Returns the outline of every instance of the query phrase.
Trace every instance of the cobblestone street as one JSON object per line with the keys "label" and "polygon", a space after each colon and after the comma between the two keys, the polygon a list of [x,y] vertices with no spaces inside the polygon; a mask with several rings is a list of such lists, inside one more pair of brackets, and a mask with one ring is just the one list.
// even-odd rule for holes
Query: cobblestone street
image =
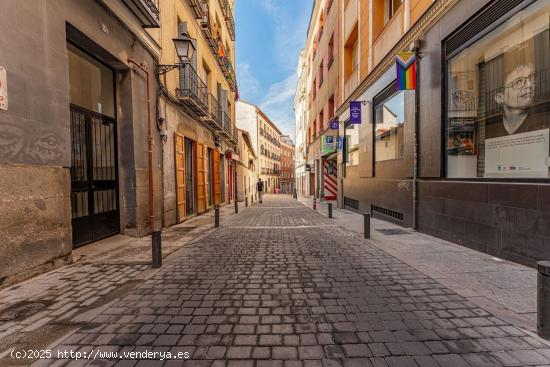
{"label": "cobblestone street", "polygon": [[[222,226],[208,236],[172,254],[161,270],[101,311],[55,347],[54,351],[79,351],[90,355],[99,351],[127,352],[131,351],[188,352],[190,359],[165,360],[99,359],[94,360],[44,359],[34,362],[35,366],[55,365],[148,366],[276,367],[397,366],[517,366],[550,365],[550,347],[538,338],[493,315],[392,256],[347,231],[289,196],[265,196],[263,205],[255,204],[222,222]],[[7,356],[2,362],[18,364]],[[91,294],[86,302],[94,302]]]}

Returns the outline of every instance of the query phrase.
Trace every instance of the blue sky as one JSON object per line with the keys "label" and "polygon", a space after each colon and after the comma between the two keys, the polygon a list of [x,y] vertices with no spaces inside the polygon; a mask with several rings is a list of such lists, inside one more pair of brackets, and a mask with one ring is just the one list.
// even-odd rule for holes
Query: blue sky
{"label": "blue sky", "polygon": [[296,68],[300,51],[305,46],[306,36],[313,0],[235,0],[237,77],[240,99],[258,105],[283,132],[294,138],[294,121],[293,102],[296,83]]}

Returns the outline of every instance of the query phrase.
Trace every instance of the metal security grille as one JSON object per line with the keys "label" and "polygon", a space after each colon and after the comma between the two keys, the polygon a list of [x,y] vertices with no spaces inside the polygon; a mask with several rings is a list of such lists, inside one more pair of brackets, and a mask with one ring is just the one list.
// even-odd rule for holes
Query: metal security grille
{"label": "metal security grille", "polygon": [[114,119],[72,104],[70,108],[71,118],[71,197],[73,240],[74,247],[81,246],[119,232],[118,187],[117,170],[116,131],[116,123]]}
{"label": "metal security grille", "polygon": [[397,219],[401,221],[403,220],[403,213],[399,212],[389,209],[374,205],[371,205],[371,211],[375,212]]}
{"label": "metal security grille", "polygon": [[349,207],[356,210],[359,210],[359,202],[358,200],[347,197],[344,197],[344,205],[347,207]]}
{"label": "metal security grille", "polygon": [[472,18],[463,26],[446,39],[444,43],[445,47],[445,53],[446,57],[452,57],[450,56],[465,46],[474,42],[493,28],[494,28],[507,19],[506,15],[517,10],[516,8],[520,8],[529,5],[533,0],[528,1],[524,0],[499,0],[493,2]]}

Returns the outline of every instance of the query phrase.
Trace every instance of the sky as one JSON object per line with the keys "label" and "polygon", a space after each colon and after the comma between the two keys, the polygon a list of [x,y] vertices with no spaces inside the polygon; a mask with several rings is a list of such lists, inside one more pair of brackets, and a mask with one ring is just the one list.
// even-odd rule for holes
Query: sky
{"label": "sky", "polygon": [[294,140],[294,118],[293,103],[297,79],[296,72],[300,50],[305,46],[307,31],[313,0],[235,0],[237,79],[240,99],[259,106],[284,134],[288,134]]}

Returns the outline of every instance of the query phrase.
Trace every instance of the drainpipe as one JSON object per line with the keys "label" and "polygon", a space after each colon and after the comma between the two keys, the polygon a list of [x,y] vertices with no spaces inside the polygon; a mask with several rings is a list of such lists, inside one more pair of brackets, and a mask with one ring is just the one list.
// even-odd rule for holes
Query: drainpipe
{"label": "drainpipe", "polygon": [[138,64],[137,62],[129,58],[128,63],[134,65],[146,74],[147,100],[147,108],[148,130],[148,177],[149,199],[149,225],[152,236],[153,258],[153,267],[160,267],[161,263],[160,246],[160,231],[155,234],[154,227],[154,199],[153,176],[153,142],[151,122],[151,115],[150,111],[151,107],[150,92],[150,81],[149,72],[145,63]]}
{"label": "drainpipe", "polygon": [[416,55],[416,79],[415,102],[415,120],[414,127],[413,164],[413,172],[412,197],[413,201],[412,222],[412,228],[416,230],[417,228],[418,192],[418,176],[419,154],[419,137],[420,115],[420,97],[419,99],[420,83],[419,73],[420,67],[420,60],[421,56],[419,50],[419,41],[416,41],[414,47],[414,51]]}

